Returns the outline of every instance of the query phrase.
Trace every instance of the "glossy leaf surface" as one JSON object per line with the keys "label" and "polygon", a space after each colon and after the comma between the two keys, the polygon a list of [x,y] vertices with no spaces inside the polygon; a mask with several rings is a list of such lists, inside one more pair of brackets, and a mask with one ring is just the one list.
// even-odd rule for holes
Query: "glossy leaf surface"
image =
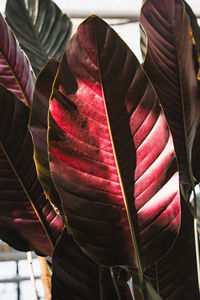
{"label": "glossy leaf surface", "polygon": [[[166,300],[177,300],[186,299],[188,300],[199,299],[200,295],[199,294],[197,278],[197,270],[196,263],[195,248],[193,226],[193,220],[186,204],[183,199],[182,208],[182,220],[180,232],[179,236],[174,246],[167,256],[157,263],[157,269],[152,268],[146,272],[147,278],[156,289],[159,289],[160,295]],[[156,279],[155,271],[156,269],[157,275],[157,279]]]}
{"label": "glossy leaf surface", "polygon": [[22,48],[30,59],[32,65],[36,75],[37,75],[44,65],[45,65],[49,58],[53,58],[60,59],[65,49],[71,34],[71,29],[72,25],[69,17],[65,14],[63,14],[54,2],[50,0],[14,0],[16,1],[8,0],[6,7],[6,20],[14,32]]}
{"label": "glossy leaf surface", "polygon": [[33,95],[33,91],[35,83],[35,78],[32,69],[28,60],[24,53],[20,48],[17,41],[16,41],[15,37],[7,24],[0,13],[0,83],[13,92],[20,100],[26,104],[31,106]]}
{"label": "glossy leaf surface", "polygon": [[179,231],[180,221],[179,192],[177,167],[171,135],[155,94],[136,58],[126,45],[111,28],[98,17],[92,16],[81,24],[76,34],[69,43],[60,65],[55,82],[50,109],[49,120],[50,124],[49,137],[50,167],[56,187],[60,195],[69,226],[74,237],[85,251],[96,263],[106,265],[130,265],[137,266],[127,213],[130,213],[142,259],[145,268],[166,253],[170,248]]}
{"label": "glossy leaf surface", "polygon": [[185,10],[185,6],[181,0],[166,0],[162,1],[156,0],[147,0],[142,8],[140,20],[147,35],[147,44],[148,46],[146,58],[144,64],[144,69],[153,84],[165,112],[166,118],[172,133],[180,171],[180,182],[187,184],[191,182],[192,173],[189,166],[191,163],[191,155],[194,139],[199,122],[200,107],[196,77],[192,54],[192,44],[190,38],[190,25],[188,16]]}
{"label": "glossy leaf surface", "polygon": [[28,250],[27,247],[36,251],[42,254],[52,255],[52,247],[60,235],[63,225],[55,213],[45,196],[38,180],[33,159],[33,147],[31,137],[27,127],[29,116],[29,109],[17,99],[15,95],[2,86],[0,86],[0,208],[0,234],[2,239],[7,239],[13,243],[12,235],[16,237],[16,242],[11,246],[21,247],[19,239],[24,240],[24,250]]}
{"label": "glossy leaf surface", "polygon": [[[68,234],[66,229],[65,229],[62,236],[55,249],[53,257],[53,265],[52,288],[52,298],[62,300],[68,299],[73,300],[92,300],[90,299],[99,300],[112,300],[118,299],[109,271],[109,269],[99,267],[86,256],[73,240],[72,236]],[[125,286],[119,286],[121,300],[132,300],[128,286],[124,285]]]}
{"label": "glossy leaf surface", "polygon": [[34,94],[34,98],[31,110],[31,115],[29,124],[29,128],[31,132],[33,138],[34,146],[34,158],[36,165],[37,173],[40,181],[46,193],[50,199],[53,204],[58,208],[62,215],[62,210],[60,201],[59,196],[54,186],[51,176],[49,166],[48,156],[47,135],[47,124],[49,104],[49,100],[51,93],[53,82],[59,65],[58,61],[51,59],[40,73],[37,79]]}

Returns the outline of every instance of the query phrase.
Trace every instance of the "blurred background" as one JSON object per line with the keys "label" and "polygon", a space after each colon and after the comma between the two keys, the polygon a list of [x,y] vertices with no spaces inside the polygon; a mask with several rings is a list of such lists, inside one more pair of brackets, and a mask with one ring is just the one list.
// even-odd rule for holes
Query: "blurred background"
{"label": "blurred background", "polygon": [[[75,32],[78,25],[87,17],[92,14],[96,14],[101,17],[115,29],[121,37],[133,51],[141,62],[139,25],[138,21],[142,0],[94,0],[54,0],[55,3],[66,13],[71,17],[73,25],[73,31]],[[34,275],[37,293],[37,298],[34,290],[34,286],[30,279],[30,262],[28,262],[26,253],[16,251],[0,240],[0,300],[33,300],[37,299],[44,300],[44,290],[41,278],[41,270],[40,263],[36,255],[32,254],[32,271]],[[188,0],[187,2],[192,8],[196,15],[200,17],[200,4],[199,0]],[[0,0],[0,10],[3,15],[6,5],[6,0]]]}

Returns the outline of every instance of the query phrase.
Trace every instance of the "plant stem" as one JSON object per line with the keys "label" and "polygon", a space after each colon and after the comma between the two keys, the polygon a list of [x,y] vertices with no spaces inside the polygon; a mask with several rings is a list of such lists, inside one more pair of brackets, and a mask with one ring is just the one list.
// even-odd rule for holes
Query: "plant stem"
{"label": "plant stem", "polygon": [[156,261],[155,266],[155,270],[156,284],[156,290],[158,293],[158,295],[160,291],[158,290],[160,290],[159,287],[159,283],[158,268],[158,264]]}
{"label": "plant stem", "polygon": [[113,282],[117,296],[117,298],[118,300],[122,300],[118,286],[118,285],[114,271],[112,267],[110,267],[110,271]]}

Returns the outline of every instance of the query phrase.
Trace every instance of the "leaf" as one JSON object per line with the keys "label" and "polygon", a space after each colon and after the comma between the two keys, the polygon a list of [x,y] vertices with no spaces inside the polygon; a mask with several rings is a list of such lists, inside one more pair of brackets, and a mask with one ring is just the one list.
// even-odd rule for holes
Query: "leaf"
{"label": "leaf", "polygon": [[22,48],[28,56],[30,60],[36,75],[37,75],[44,65],[45,65],[49,58],[53,58],[60,59],[70,38],[72,26],[70,19],[65,13],[64,15],[54,2],[50,0],[14,0],[16,1],[8,0],[6,6],[6,20],[16,35]]}
{"label": "leaf", "polygon": [[[67,299],[74,300],[103,300],[118,299],[111,279],[110,275],[104,267],[99,273],[98,266],[91,261],[76,244],[73,240],[72,236],[68,234],[66,229],[65,229],[62,236],[55,249],[53,257],[53,265],[52,288],[52,299],[56,299],[63,300]],[[120,287],[123,293],[121,300],[132,300],[129,296],[124,293],[126,286]],[[103,289],[103,294],[101,294],[99,287],[101,286],[101,292]]]}
{"label": "leaf", "polygon": [[53,82],[58,68],[59,62],[55,60],[51,59],[43,69],[40,73],[37,79],[35,87],[33,103],[31,109],[31,114],[29,124],[29,129],[32,135],[34,144],[34,160],[35,160],[38,177],[44,189],[50,200],[58,209],[62,215],[62,209],[60,199],[58,194],[54,186],[51,176],[49,166],[48,156],[47,135],[47,123],[49,104],[49,100],[51,93]]}
{"label": "leaf", "polygon": [[182,220],[180,232],[179,236],[174,246],[167,256],[162,259],[157,265],[157,279],[156,281],[155,269],[153,267],[146,271],[147,278],[150,282],[156,289],[156,282],[161,296],[166,300],[177,300],[186,299],[188,300],[199,299],[199,291],[197,279],[197,271],[196,264],[195,247],[193,227],[193,219],[188,209],[187,205],[183,199],[182,204]]}
{"label": "leaf", "polygon": [[[29,116],[29,111],[28,107],[18,100],[15,95],[8,90],[4,86],[0,86],[0,237],[8,242],[10,241],[12,246],[17,248],[22,247],[24,251],[29,249],[34,250],[38,253],[52,256],[53,246],[60,235],[63,225],[55,213],[50,204],[44,195],[38,180],[33,159],[33,147],[31,137],[27,127]],[[16,241],[13,240],[13,236],[16,236]],[[23,240],[24,246],[20,245]]]}
{"label": "leaf", "polygon": [[[196,67],[196,71],[197,75],[198,85],[200,85],[200,28],[198,24],[197,18],[194,14],[190,6],[184,1],[186,11],[190,19],[190,24],[192,32],[193,38],[193,46],[194,50],[193,53],[194,53],[193,57],[194,63]],[[192,167],[194,175],[197,181],[200,182],[200,142],[199,144],[200,136],[200,124],[199,124],[195,137],[192,152]]]}
{"label": "leaf", "polygon": [[69,227],[75,239],[87,255],[98,264],[111,266],[122,265],[129,265],[137,267],[141,264],[145,268],[163,256],[171,247],[178,233],[180,224],[180,215],[178,177],[176,160],[171,136],[157,98],[136,58],[126,45],[111,28],[98,17],[92,16],[80,25],[79,29],[70,42],[62,59],[55,81],[50,108],[49,125],[49,134],[50,167],[53,178],[60,196]]}
{"label": "leaf", "polygon": [[12,91],[21,101],[30,106],[31,106],[33,94],[33,90],[35,83],[35,78],[29,62],[23,51],[20,48],[17,41],[16,41],[15,37],[7,24],[0,13],[0,84],[4,85],[8,89]]}
{"label": "leaf", "polygon": [[190,28],[189,19],[185,11],[185,7],[182,1],[178,0],[166,0],[162,1],[156,0],[147,0],[143,6],[141,12],[140,21],[147,35],[147,42],[148,46],[146,58],[143,66],[155,89],[164,110],[166,118],[172,133],[175,149],[177,156],[180,173],[180,182],[186,184],[190,184],[193,177],[191,167],[191,155],[194,139],[197,129],[199,123],[200,107],[196,77],[192,54],[192,44],[190,38]]}
{"label": "leaf", "polygon": [[68,235],[65,228],[63,235],[56,248],[54,252],[53,259],[53,265],[52,288],[52,299],[60,299],[58,300],[67,299],[75,300],[82,299],[89,299],[100,300],[99,293],[98,272],[98,268],[81,250],[73,241],[72,236]]}

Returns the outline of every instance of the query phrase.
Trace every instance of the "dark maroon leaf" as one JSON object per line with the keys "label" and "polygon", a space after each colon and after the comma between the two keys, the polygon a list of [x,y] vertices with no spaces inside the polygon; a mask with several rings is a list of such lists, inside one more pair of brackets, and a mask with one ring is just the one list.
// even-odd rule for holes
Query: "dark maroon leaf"
{"label": "dark maroon leaf", "polygon": [[64,233],[56,248],[54,252],[53,259],[53,265],[52,288],[52,299],[57,299],[62,300],[66,299],[75,300],[97,299],[100,300],[99,290],[98,273],[98,268],[81,250],[73,241],[72,236],[68,235],[68,234],[65,230]]}
{"label": "dark maroon leaf", "polygon": [[[112,300],[118,299],[110,274],[109,269],[99,267],[90,260],[74,242],[72,236],[68,234],[66,229],[65,229],[62,236],[55,249],[53,257],[53,265],[52,288],[52,299],[64,300],[66,299],[75,300]],[[128,292],[129,289],[127,285],[119,286],[121,300],[132,300],[132,298]]]}
{"label": "dark maroon leaf", "polygon": [[191,184],[192,176],[192,172],[190,168],[191,162],[191,152],[196,131],[199,123],[200,107],[197,82],[196,77],[192,54],[192,43],[190,39],[190,26],[189,19],[182,0],[147,0],[142,8],[140,20],[147,35],[147,43],[148,47],[144,65],[144,69],[153,84],[165,112],[166,118],[172,133],[179,166],[181,183]]}
{"label": "dark maroon leaf", "polygon": [[[200,89],[200,62],[199,58],[200,52],[200,28],[198,24],[197,18],[193,12],[190,6],[184,1],[186,11],[190,19],[190,24],[192,32],[193,50],[193,58],[196,69],[197,78],[199,87]],[[200,182],[200,124],[196,133],[192,151],[192,167],[194,175],[197,181]]]}
{"label": "dark maroon leaf", "polygon": [[33,91],[35,83],[35,77],[32,70],[29,62],[23,51],[20,48],[17,41],[16,41],[15,37],[7,24],[0,13],[0,83],[13,92],[20,100],[26,104],[31,106],[33,95]]}
{"label": "dark maroon leaf", "polygon": [[[61,197],[68,224],[75,239],[84,250],[96,263],[104,265],[131,265],[136,267],[139,260],[135,252],[138,247],[144,268],[150,265],[165,254],[171,247],[178,233],[180,224],[180,215],[178,177],[176,160],[171,135],[156,96],[136,58],[126,45],[109,26],[97,17],[93,16],[80,25],[79,29],[70,42],[62,59],[56,78],[50,106],[50,124],[49,137],[50,167],[56,187]],[[136,235],[137,243],[133,240],[130,229]]]}
{"label": "dark maroon leaf", "polygon": [[[147,278],[155,288],[159,290],[160,295],[166,300],[180,300],[185,299],[189,300],[200,299],[197,277],[197,267],[196,262],[195,247],[193,227],[193,219],[184,200],[182,202],[182,221],[179,236],[174,246],[167,256],[157,263],[157,268],[152,268],[146,271]],[[157,281],[156,279],[156,275],[155,270],[157,273]]]}
{"label": "dark maroon leaf", "polygon": [[[14,94],[7,90],[4,86],[0,86],[0,208],[0,236],[3,240],[6,232],[8,233],[8,239],[11,240],[12,235],[16,235],[16,242],[14,246],[19,249],[18,244],[19,239],[25,239],[29,248],[39,253],[47,255],[52,255],[53,247],[62,230],[63,225],[52,208],[49,202],[45,197],[38,180],[33,159],[33,147],[31,137],[27,127],[29,116],[29,108],[19,101]],[[24,250],[28,250],[26,245]]]}
{"label": "dark maroon leaf", "polygon": [[34,98],[31,110],[31,115],[29,124],[29,128],[31,132],[33,138],[34,146],[34,160],[35,160],[38,177],[48,197],[51,201],[59,210],[62,215],[62,210],[60,201],[59,196],[54,186],[51,176],[49,166],[48,156],[47,135],[48,118],[49,100],[51,93],[53,82],[58,68],[59,62],[52,59],[47,64],[44,68],[40,73],[37,79],[34,94]]}

